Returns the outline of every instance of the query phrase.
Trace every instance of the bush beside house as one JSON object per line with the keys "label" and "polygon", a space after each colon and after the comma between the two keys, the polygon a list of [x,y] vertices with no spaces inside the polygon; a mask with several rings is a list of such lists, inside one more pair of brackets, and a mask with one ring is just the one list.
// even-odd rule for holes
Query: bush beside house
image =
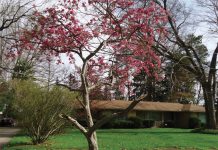
{"label": "bush beside house", "polygon": [[202,124],[200,119],[199,119],[195,117],[191,117],[189,120],[189,128],[191,129],[200,128]]}
{"label": "bush beside house", "polygon": [[129,117],[131,118],[121,119],[116,119],[111,121],[106,124],[103,125],[102,128],[107,129],[112,129],[110,128],[118,129],[122,128],[126,129],[130,128],[128,129],[139,128],[149,128],[154,126],[154,122],[156,121],[152,120],[144,120],[138,117]]}

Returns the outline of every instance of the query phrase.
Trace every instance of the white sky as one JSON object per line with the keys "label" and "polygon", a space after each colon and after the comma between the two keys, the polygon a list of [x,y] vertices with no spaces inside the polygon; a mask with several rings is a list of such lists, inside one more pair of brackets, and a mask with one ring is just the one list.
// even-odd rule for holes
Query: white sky
{"label": "white sky", "polygon": [[[198,26],[196,28],[195,34],[198,35],[203,35],[203,42],[207,47],[210,52],[212,52],[216,47],[218,41],[218,37],[215,37],[215,35],[212,35],[212,34],[208,32],[208,24],[204,23],[200,23],[202,24],[198,24]],[[202,10],[203,12],[202,8],[199,8],[196,3],[196,0],[188,0],[190,1],[185,0],[188,5],[193,11],[193,17],[195,18],[199,18],[203,19],[201,15],[202,15]]]}

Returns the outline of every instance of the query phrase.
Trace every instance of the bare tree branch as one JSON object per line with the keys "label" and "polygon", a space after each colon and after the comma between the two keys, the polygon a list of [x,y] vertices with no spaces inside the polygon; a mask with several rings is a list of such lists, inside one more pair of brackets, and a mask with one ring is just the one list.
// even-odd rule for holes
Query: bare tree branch
{"label": "bare tree branch", "polygon": [[64,119],[67,119],[69,121],[78,129],[86,136],[87,131],[78,121],[71,117],[65,114],[60,114],[59,116]]}
{"label": "bare tree branch", "polygon": [[82,90],[80,89],[73,88],[68,85],[60,83],[56,83],[56,85],[64,87],[70,90],[71,91],[82,92]]}

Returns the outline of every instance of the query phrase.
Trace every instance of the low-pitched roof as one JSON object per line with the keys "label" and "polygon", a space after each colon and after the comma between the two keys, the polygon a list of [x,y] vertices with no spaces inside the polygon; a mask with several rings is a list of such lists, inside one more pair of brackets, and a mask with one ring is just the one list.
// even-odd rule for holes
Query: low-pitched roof
{"label": "low-pitched roof", "polygon": [[[133,110],[144,111],[155,111],[174,112],[205,112],[205,108],[202,106],[197,105],[193,104],[185,104],[173,103],[161,102],[157,102],[141,101],[135,106]],[[118,100],[104,101],[98,100],[94,100],[92,101],[91,102],[91,107],[92,109],[101,110],[122,110],[128,107],[132,101]]]}

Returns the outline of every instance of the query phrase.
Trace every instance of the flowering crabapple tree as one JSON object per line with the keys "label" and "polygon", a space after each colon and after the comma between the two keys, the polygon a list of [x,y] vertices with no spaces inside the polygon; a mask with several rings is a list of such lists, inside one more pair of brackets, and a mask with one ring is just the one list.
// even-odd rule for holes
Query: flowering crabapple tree
{"label": "flowering crabapple tree", "polygon": [[[114,86],[114,80],[119,83],[119,88],[124,90],[124,85],[128,82],[129,76],[136,74],[143,70],[149,75],[153,75],[149,70],[152,68],[157,68],[160,64],[158,57],[152,50],[153,40],[155,36],[163,37],[165,32],[162,26],[166,20],[165,11],[160,7],[150,0],[91,0],[87,1],[83,0],[62,0],[56,5],[48,8],[41,12],[36,11],[32,19],[34,26],[31,30],[25,30],[20,38],[20,46],[28,50],[40,51],[49,57],[57,57],[59,63],[61,63],[60,54],[65,54],[80,76],[80,86],[75,88],[63,83],[58,84],[66,87],[72,91],[76,91],[81,93],[82,97],[79,101],[86,115],[87,129],[83,126],[74,118],[66,114],[61,114],[60,116],[70,121],[87,139],[89,150],[98,150],[96,131],[101,126],[117,116],[124,115],[130,111],[142,98],[132,102],[125,110],[119,113],[115,113],[110,116],[101,119],[94,123],[90,107],[90,100],[89,95],[91,90],[99,86],[107,85]],[[81,60],[82,64],[77,64],[76,58]],[[143,40],[147,43],[141,42]]]}

